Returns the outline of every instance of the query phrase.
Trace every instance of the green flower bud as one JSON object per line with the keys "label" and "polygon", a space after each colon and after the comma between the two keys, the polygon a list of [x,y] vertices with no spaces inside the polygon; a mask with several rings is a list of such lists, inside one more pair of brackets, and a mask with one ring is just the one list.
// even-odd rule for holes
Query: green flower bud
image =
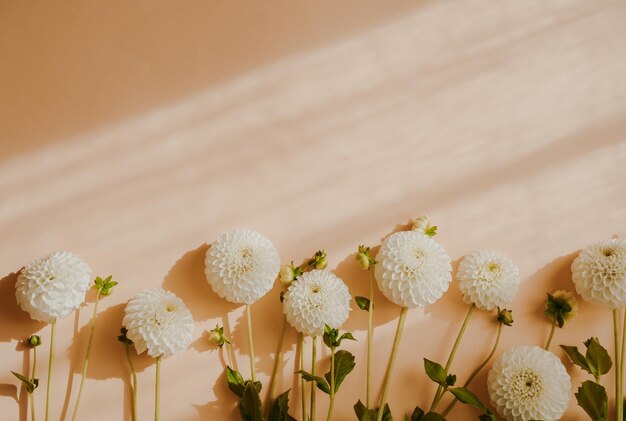
{"label": "green flower bud", "polygon": [[317,269],[322,270],[326,268],[328,264],[327,259],[327,254],[323,251],[317,251],[312,258],[308,261],[308,265],[314,269]]}
{"label": "green flower bud", "polygon": [[295,273],[294,269],[292,265],[287,265],[287,264],[281,266],[279,274],[279,279],[282,285],[286,287],[290,287],[289,286],[295,279]]}
{"label": "green flower bud", "polygon": [[567,320],[573,317],[577,314],[578,302],[574,295],[570,292],[565,290],[558,290],[551,294],[547,294],[546,307],[544,314],[551,319],[556,321],[557,325],[562,328]]}
{"label": "green flower bud", "polygon": [[358,252],[356,256],[357,263],[361,269],[366,270],[377,263],[375,259],[371,257],[370,252],[370,248],[363,245],[358,246]]}
{"label": "green flower bud", "polygon": [[215,325],[217,326],[213,329],[209,331],[209,342],[213,343],[214,344],[220,348],[226,343],[230,344],[231,343],[228,338],[224,335],[224,328],[219,326],[220,325]]}
{"label": "green flower bud", "polygon": [[27,340],[28,345],[31,347],[36,347],[42,344],[42,341],[40,336],[36,335],[31,335]]}
{"label": "green flower bud", "polygon": [[499,310],[498,317],[497,317],[499,322],[504,324],[507,326],[512,326],[514,319],[513,321],[512,311],[507,309],[501,309],[503,310]]}

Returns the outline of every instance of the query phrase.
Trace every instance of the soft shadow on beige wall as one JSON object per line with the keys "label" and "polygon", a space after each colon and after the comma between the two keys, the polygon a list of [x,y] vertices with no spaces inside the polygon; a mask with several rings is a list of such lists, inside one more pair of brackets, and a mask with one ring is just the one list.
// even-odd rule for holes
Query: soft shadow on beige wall
{"label": "soft shadow on beige wall", "polygon": [[[24,369],[27,361],[15,340],[39,330],[47,341],[49,329],[28,319],[13,302],[14,274],[27,262],[53,250],[70,249],[90,263],[96,276],[112,274],[121,284],[102,304],[93,362],[83,399],[93,421],[129,418],[128,381],[122,346],[116,341],[124,303],[141,288],[163,286],[179,294],[191,307],[196,325],[192,347],[163,364],[163,419],[236,419],[235,402],[224,385],[222,357],[205,343],[205,331],[223,322],[240,346],[236,354],[244,371],[247,349],[241,324],[242,311],[216,298],[203,278],[203,255],[209,242],[231,227],[250,227],[273,239],[284,261],[301,261],[319,248],[328,251],[331,269],[345,279],[354,295],[365,295],[367,275],[356,269],[351,260],[358,244],[374,245],[424,211],[440,226],[438,238],[456,262],[467,252],[481,248],[501,249],[520,265],[524,284],[512,305],[516,325],[504,333],[502,348],[544,341],[550,327],[540,310],[547,291],[572,287],[568,269],[576,251],[594,240],[624,234],[626,134],[626,61],[620,53],[626,37],[626,8],[621,2],[472,2],[429,2],[383,6],[371,2],[358,13],[325,4],[297,3],[273,13],[258,5],[232,7],[229,16],[240,10],[241,22],[224,19],[215,29],[201,18],[213,4],[137,3],[130,15],[99,14],[98,5],[56,6],[66,20],[45,18],[48,6],[9,5],[2,13],[2,49],[13,53],[8,79],[0,79],[0,118],[10,121],[1,135],[0,188],[0,230],[5,245],[0,252],[0,352],[5,370],[0,373],[0,413],[19,420],[18,401],[25,402],[8,369]],[[409,314],[389,403],[397,416],[430,399],[434,391],[422,372],[421,357],[443,360],[466,309],[454,283],[439,304]],[[61,415],[79,378],[76,356],[84,350],[90,305],[59,324],[52,415]],[[281,319],[277,288],[254,305],[255,343],[261,380],[268,380]],[[335,419],[352,419],[352,406],[363,394],[366,316],[355,307],[346,326],[360,341],[348,345],[360,364],[344,383]],[[579,317],[556,335],[555,343],[579,344],[593,333],[610,347],[610,312],[583,303]],[[496,329],[489,314],[477,314],[453,369],[462,378],[487,352]],[[387,359],[398,310],[378,294],[375,341],[377,360]],[[140,358],[139,413],[145,417],[153,412],[154,362]],[[291,388],[296,335],[289,334],[281,390]],[[216,70],[204,42],[222,47]],[[469,419],[476,412],[458,407],[452,419]],[[573,402],[564,420],[576,420],[583,416]],[[484,399],[485,373],[474,386]],[[38,38],[36,30],[44,19],[48,37]],[[257,26],[274,25],[274,32],[256,34]],[[375,384],[382,382],[383,363],[375,368]],[[274,16],[274,21],[255,22],[257,14]],[[83,48],[64,51],[70,40]],[[203,28],[225,38],[210,38]],[[273,44],[279,34],[292,37]],[[320,397],[320,414],[327,402]],[[328,365],[326,353],[319,366]],[[40,415],[44,398],[37,401]]]}

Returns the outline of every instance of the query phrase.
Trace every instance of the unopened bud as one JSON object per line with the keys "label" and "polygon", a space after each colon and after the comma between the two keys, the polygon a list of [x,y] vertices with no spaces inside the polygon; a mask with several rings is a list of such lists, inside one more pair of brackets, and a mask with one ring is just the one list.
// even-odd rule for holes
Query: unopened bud
{"label": "unopened bud", "polygon": [[437,230],[437,226],[431,226],[428,216],[424,214],[415,219],[413,223],[412,230],[420,232],[423,234],[431,237],[435,235]]}
{"label": "unopened bud", "polygon": [[288,264],[281,266],[279,275],[279,279],[282,285],[288,288],[295,279],[295,272],[293,266],[294,265]]}
{"label": "unopened bud", "polygon": [[215,329],[209,331],[209,342],[210,342],[221,348],[225,343],[231,343],[228,339],[224,334],[224,328],[219,326],[220,325],[216,325]]}
{"label": "unopened bud", "polygon": [[513,320],[512,311],[507,309],[503,309],[499,311],[498,316],[498,321],[508,326],[512,326],[513,322]]}
{"label": "unopened bud", "polygon": [[368,256],[366,254],[362,253],[357,253],[356,258],[358,266],[362,269],[365,270],[369,269],[370,265],[370,260]]}
{"label": "unopened bud", "polygon": [[31,347],[35,347],[41,345],[42,343],[41,337],[37,335],[31,335],[28,339],[27,341],[29,346]]}
{"label": "unopened bud", "polygon": [[327,254],[323,251],[317,251],[313,257],[313,258],[309,260],[308,265],[312,267],[313,269],[317,269],[322,270],[326,268],[328,264],[327,259]]}

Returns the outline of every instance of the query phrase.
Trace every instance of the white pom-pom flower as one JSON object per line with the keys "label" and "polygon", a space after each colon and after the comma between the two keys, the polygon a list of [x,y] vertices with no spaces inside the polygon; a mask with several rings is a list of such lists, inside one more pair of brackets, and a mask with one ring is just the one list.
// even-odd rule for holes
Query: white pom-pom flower
{"label": "white pom-pom flower", "polygon": [[560,360],[552,353],[535,346],[521,346],[510,349],[500,356],[488,373],[488,390],[491,403],[503,417],[510,421],[519,421],[538,420],[551,421],[559,419],[565,411],[571,398],[570,385],[570,378]]}
{"label": "white pom-pom flower", "polygon": [[47,322],[66,317],[70,314],[84,302],[86,293],[90,285],[90,267],[82,260],[70,252],[56,252],[32,262],[23,268],[17,278],[16,285],[16,298],[20,307],[36,320]]}
{"label": "white pom-pom flower", "polygon": [[612,239],[598,242],[583,248],[572,264],[572,278],[577,291],[585,300],[596,304],[605,305],[613,309],[626,306],[626,240]]}
{"label": "white pom-pom flower", "polygon": [[157,288],[144,290],[140,292],[127,303],[123,320],[123,326],[128,330],[126,334],[129,339],[133,341],[136,351],[140,354],[147,350],[149,355],[153,357],[168,357],[186,349],[191,342],[194,328],[192,315],[181,299],[171,292]]}
{"label": "white pom-pom flower", "polygon": [[460,264],[457,273],[459,288],[463,296],[464,301],[468,304],[475,304],[480,310],[492,310],[498,307],[503,307],[512,300],[518,288],[520,281],[519,269],[507,256],[502,253],[495,251],[484,250],[474,252],[467,255]]}
{"label": "white pom-pom flower", "polygon": [[289,287],[283,298],[283,311],[289,324],[299,332],[312,336],[321,336],[324,331],[324,325],[326,324],[333,328],[338,328],[347,320],[350,310],[350,296],[348,288],[343,281],[332,273],[322,270],[314,270],[300,275]]}
{"label": "white pom-pom flower", "polygon": [[388,299],[399,306],[410,308],[423,307],[438,300],[448,288],[451,278],[451,269],[450,258],[444,248],[433,239],[417,231],[402,231],[390,235],[382,244],[376,258],[379,262],[375,267],[375,275],[379,288]]}
{"label": "white pom-pom flower", "polygon": [[271,241],[258,232],[246,229],[238,229],[226,233],[213,242],[206,254],[205,265],[205,275],[214,292],[223,298],[233,303],[250,304],[257,300],[270,291],[280,270],[280,261],[278,253]]}

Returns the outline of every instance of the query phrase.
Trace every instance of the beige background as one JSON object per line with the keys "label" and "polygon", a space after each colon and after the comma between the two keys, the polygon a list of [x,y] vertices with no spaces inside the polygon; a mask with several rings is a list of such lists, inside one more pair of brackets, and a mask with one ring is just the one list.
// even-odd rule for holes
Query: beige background
{"label": "beige background", "polygon": [[[225,322],[233,332],[243,373],[247,375],[242,310],[217,299],[203,279],[203,254],[209,241],[230,228],[251,227],[273,239],[284,261],[300,261],[321,247],[329,253],[329,268],[345,279],[354,295],[366,295],[368,276],[355,268],[352,254],[360,243],[372,245],[425,210],[440,228],[439,239],[456,261],[472,249],[491,248],[504,251],[519,264],[524,284],[512,305],[516,326],[505,331],[501,350],[519,344],[541,344],[550,330],[541,313],[545,291],[572,287],[568,268],[578,248],[599,239],[625,234],[626,142],[626,4],[621,1],[471,1],[243,2],[141,0],[136,2],[57,2],[5,1],[0,4],[0,228],[3,244],[0,253],[0,419],[15,420],[26,402],[9,370],[24,370],[28,361],[17,340],[39,330],[47,344],[49,329],[28,319],[14,304],[15,271],[32,259],[55,250],[72,250],[89,262],[97,276],[112,274],[121,284],[102,304],[93,359],[82,406],[82,419],[103,420],[129,419],[128,374],[121,345],[115,341],[125,301],[141,288],[162,286],[182,296],[195,316],[196,326],[192,348],[163,363],[163,420],[236,419],[234,398],[224,386],[223,359],[206,342],[205,330]],[[466,309],[454,284],[438,304],[410,312],[389,401],[396,417],[431,401],[435,388],[424,379],[421,357],[444,361]],[[52,419],[65,419],[68,404],[74,400],[91,307],[88,303],[76,316],[59,322]],[[277,288],[253,307],[258,368],[263,382],[271,368],[281,316]],[[360,341],[348,345],[360,363],[343,385],[335,419],[352,419],[352,404],[363,396],[366,314],[355,309],[346,325]],[[609,310],[582,303],[579,317],[556,335],[555,343],[579,344],[593,334],[612,347]],[[488,351],[496,329],[489,314],[477,314],[452,369],[463,379]],[[399,310],[379,296],[375,336],[376,390],[381,381]],[[151,419],[154,365],[145,358],[139,360],[139,419]],[[295,334],[289,334],[282,390],[292,387]],[[458,408],[449,419],[474,419],[476,411]],[[583,419],[573,400],[565,420]],[[485,372],[473,387],[485,398]],[[37,408],[42,418],[43,388],[37,390]],[[584,376],[568,365],[576,386]],[[320,394],[318,414],[324,414],[326,401]],[[297,392],[291,400],[296,415],[299,401]]]}

